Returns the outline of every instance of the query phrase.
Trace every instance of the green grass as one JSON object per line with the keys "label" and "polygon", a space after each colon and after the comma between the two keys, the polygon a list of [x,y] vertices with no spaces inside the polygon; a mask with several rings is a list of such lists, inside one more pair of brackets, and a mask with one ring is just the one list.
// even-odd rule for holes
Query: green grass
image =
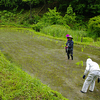
{"label": "green grass", "polygon": [[[52,26],[44,27],[42,30],[41,28],[41,32],[46,34],[49,35],[56,37],[59,37],[66,38],[67,33],[68,34],[72,35],[75,41],[81,41],[81,37],[84,36],[86,36],[87,32],[86,34],[86,31],[73,30],[69,29],[64,26],[60,25],[50,25]],[[86,38],[83,38],[83,42],[88,40],[89,41],[94,41],[89,39],[91,38],[88,39]]]}
{"label": "green grass", "polygon": [[41,83],[40,80],[37,79],[32,77],[25,72],[21,70],[21,68],[12,63],[6,59],[4,55],[0,52],[0,100],[2,99],[3,100],[16,100],[14,99],[21,100],[69,100],[65,98],[61,95],[61,94],[57,92],[52,90],[47,86]]}
{"label": "green grass", "polygon": [[63,40],[67,40],[66,37],[67,34],[72,35],[74,43],[77,44],[84,45],[88,45],[93,46],[100,47],[100,39],[99,38],[97,39],[98,41],[93,42],[95,41],[91,38],[89,37],[85,37],[87,36],[87,32],[86,31],[76,30],[67,29],[66,27],[59,25],[51,25],[53,26],[43,27],[45,28],[41,29],[41,33],[45,34],[49,36],[52,36],[57,39],[57,38],[61,40],[62,39]]}

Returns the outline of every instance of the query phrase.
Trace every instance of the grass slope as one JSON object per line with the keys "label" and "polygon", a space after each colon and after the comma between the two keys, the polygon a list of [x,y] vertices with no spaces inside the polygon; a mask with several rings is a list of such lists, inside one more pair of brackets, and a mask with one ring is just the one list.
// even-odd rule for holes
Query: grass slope
{"label": "grass slope", "polygon": [[23,71],[17,66],[6,59],[4,55],[0,52],[0,100],[16,100],[14,99],[21,100],[69,100],[65,98],[59,93],[50,89],[49,87],[41,83],[38,79],[34,78],[33,78],[25,72]]}

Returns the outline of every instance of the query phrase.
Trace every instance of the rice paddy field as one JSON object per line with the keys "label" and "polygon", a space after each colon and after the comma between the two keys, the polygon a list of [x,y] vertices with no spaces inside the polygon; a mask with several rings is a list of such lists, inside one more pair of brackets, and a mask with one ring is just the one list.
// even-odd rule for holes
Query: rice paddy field
{"label": "rice paddy field", "polygon": [[97,83],[97,80],[96,83],[95,89],[92,93],[88,91],[86,94],[82,94],[80,91],[83,85],[84,81],[85,80],[81,77],[84,75],[85,65],[86,60],[89,56],[93,61],[96,61],[100,66],[100,52],[99,48],[90,47],[86,45],[78,45],[74,44],[74,60],[67,60],[67,56],[65,51],[64,46],[66,42],[65,40],[57,40],[52,38],[46,37],[42,35],[36,34],[31,29],[23,28],[0,28],[0,49],[2,53],[6,56],[8,60],[17,64],[18,65],[20,65],[22,70],[26,72],[33,77],[35,77],[39,79],[42,83],[47,85],[52,89],[56,91],[57,91],[70,100],[99,100],[100,98],[100,83]]}

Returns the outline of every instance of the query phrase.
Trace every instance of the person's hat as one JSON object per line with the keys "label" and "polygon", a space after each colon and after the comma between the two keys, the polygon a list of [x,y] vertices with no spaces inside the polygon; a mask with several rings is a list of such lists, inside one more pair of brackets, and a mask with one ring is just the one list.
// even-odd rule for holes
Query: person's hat
{"label": "person's hat", "polygon": [[70,35],[66,38],[70,38],[73,39],[71,35]]}

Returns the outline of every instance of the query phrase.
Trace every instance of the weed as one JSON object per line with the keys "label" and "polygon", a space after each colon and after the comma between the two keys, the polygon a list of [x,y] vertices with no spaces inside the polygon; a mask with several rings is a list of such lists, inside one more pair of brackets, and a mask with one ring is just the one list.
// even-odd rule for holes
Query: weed
{"label": "weed", "polygon": [[77,62],[76,65],[79,66],[79,65],[83,66],[83,61],[79,61],[81,62]]}

